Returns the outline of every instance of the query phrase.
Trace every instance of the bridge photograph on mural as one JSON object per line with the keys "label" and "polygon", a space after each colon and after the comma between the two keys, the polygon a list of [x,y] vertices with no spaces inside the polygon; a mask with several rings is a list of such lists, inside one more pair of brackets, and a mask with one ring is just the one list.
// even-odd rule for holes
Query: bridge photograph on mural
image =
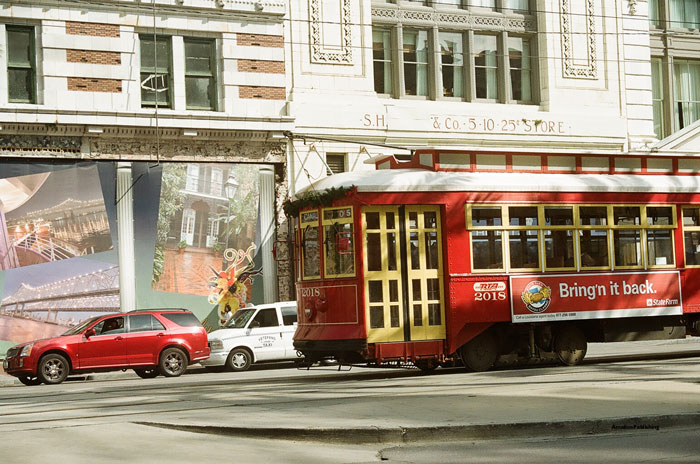
{"label": "bridge photograph on mural", "polygon": [[0,179],[0,269],[4,270],[52,262],[102,252],[112,248],[110,229],[96,164],[20,176]]}

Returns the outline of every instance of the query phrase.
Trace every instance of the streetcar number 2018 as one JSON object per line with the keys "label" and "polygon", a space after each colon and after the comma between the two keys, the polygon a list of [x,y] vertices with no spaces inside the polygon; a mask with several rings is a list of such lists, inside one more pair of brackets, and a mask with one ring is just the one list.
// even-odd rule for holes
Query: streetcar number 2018
{"label": "streetcar number 2018", "polygon": [[475,294],[475,301],[505,301],[507,297],[505,292],[484,292],[477,291]]}

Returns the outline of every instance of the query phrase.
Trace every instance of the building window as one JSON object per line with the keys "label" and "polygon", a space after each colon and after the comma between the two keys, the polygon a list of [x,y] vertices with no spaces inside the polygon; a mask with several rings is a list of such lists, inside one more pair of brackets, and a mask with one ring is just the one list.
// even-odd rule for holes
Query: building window
{"label": "building window", "polygon": [[186,105],[187,109],[210,110],[216,110],[216,101],[217,97],[216,86],[215,45],[214,40],[208,39],[203,39],[185,38],[184,42],[185,54],[185,83]]}
{"label": "building window", "polygon": [[373,29],[373,50],[374,74],[375,92],[382,94],[393,94],[392,81],[392,66],[391,57],[392,53],[391,40],[391,31],[384,29]]}
{"label": "building window", "polygon": [[404,31],[403,38],[403,57],[404,79],[404,91],[405,95],[416,96],[428,96],[428,31]]}
{"label": "building window", "polygon": [[697,0],[669,0],[670,20],[670,27],[673,28],[700,29],[700,2]]}
{"label": "building window", "polygon": [[498,99],[498,80],[497,37],[493,35],[474,34],[474,60],[476,92],[476,98],[494,100]]}
{"label": "building window", "polygon": [[654,128],[655,134],[659,139],[663,138],[665,133],[664,126],[663,101],[663,92],[662,63],[661,59],[653,58],[652,61],[652,92],[653,106]]}
{"label": "building window", "polygon": [[[504,30],[501,24],[508,24],[518,15],[530,15],[533,2],[529,0],[455,0],[414,2],[395,0],[396,7],[407,14],[391,16],[405,19],[407,24],[390,22],[379,5],[373,15],[373,38],[374,84],[376,93],[396,98],[454,99],[485,102],[519,104],[536,104],[539,98],[537,68],[532,57],[537,56],[536,23],[534,16],[524,20],[525,30]],[[465,21],[467,13],[459,10],[470,10],[469,15],[479,17],[480,21]],[[433,15],[425,13],[430,8],[435,10]]]}
{"label": "building window", "polygon": [[346,155],[341,153],[327,153],[326,156],[327,171],[327,175],[338,174],[346,171]]}
{"label": "building window", "polygon": [[658,0],[649,0],[648,5],[648,11],[650,24],[657,28],[660,27],[659,4]]}
{"label": "building window", "polygon": [[518,37],[509,37],[508,40],[511,89],[511,98],[517,101],[528,102],[532,101],[531,80],[531,71],[530,46],[528,40]]}
{"label": "building window", "polygon": [[9,26],[6,26],[7,40],[7,66],[8,88],[8,101],[20,103],[36,103],[36,82],[34,28],[30,27]]}
{"label": "building window", "polygon": [[171,37],[147,35],[140,35],[141,73],[141,107],[171,107],[172,72],[171,63],[172,50],[171,45]]}
{"label": "building window", "polygon": [[686,60],[674,60],[674,108],[676,125],[676,129],[679,130],[691,124],[700,118],[700,61]]}
{"label": "building window", "polygon": [[464,97],[464,66],[463,35],[460,33],[442,32],[439,34],[440,48],[442,83],[442,95],[446,97]]}

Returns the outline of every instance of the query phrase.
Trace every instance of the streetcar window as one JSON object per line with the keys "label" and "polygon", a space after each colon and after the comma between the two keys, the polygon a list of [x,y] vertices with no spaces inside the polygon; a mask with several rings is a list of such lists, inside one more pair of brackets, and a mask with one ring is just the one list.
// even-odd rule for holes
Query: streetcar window
{"label": "streetcar window", "polygon": [[[619,268],[675,267],[674,229],[676,225],[676,208],[672,205],[637,206],[633,205],[533,205],[497,206],[467,205],[467,222],[471,240],[472,268],[475,272],[512,271],[520,272],[537,271],[584,270]],[[683,212],[687,264],[700,266],[700,207],[684,207]],[[506,221],[501,221],[501,207],[507,210]],[[507,243],[502,239],[506,233],[508,238]]]}
{"label": "streetcar window", "polygon": [[355,276],[354,252],[354,242],[353,211],[352,207],[341,207],[337,208],[326,208],[322,210],[323,226],[324,274],[325,278],[347,277]]}
{"label": "streetcar window", "polygon": [[686,266],[700,266],[700,208],[696,207],[684,207],[682,211],[684,234],[685,260]]}
{"label": "streetcar window", "polygon": [[623,229],[614,231],[615,266],[618,267],[637,266],[641,265],[641,242],[640,231],[636,229]]}
{"label": "streetcar window", "polygon": [[303,278],[316,278],[320,277],[320,259],[321,255],[319,249],[319,230],[318,226],[307,225],[303,230],[302,241],[302,258]]}
{"label": "streetcar window", "polygon": [[370,328],[384,328],[384,315],[383,306],[370,306]]}
{"label": "streetcar window", "polygon": [[495,269],[503,269],[503,263],[502,236],[502,231],[484,230],[476,230],[471,233],[472,245],[473,268],[478,270]]}

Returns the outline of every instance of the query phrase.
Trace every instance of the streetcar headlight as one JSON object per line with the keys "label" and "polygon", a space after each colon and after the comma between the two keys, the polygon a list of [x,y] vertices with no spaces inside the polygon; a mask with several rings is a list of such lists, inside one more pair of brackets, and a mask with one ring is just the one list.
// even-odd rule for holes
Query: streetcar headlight
{"label": "streetcar headlight", "polygon": [[20,357],[26,357],[30,355],[33,347],[33,344],[28,344],[22,348],[22,350],[20,353]]}
{"label": "streetcar headlight", "polygon": [[210,340],[209,341],[209,346],[211,351],[219,351],[223,350],[223,343],[221,340],[217,339],[212,339]]}

